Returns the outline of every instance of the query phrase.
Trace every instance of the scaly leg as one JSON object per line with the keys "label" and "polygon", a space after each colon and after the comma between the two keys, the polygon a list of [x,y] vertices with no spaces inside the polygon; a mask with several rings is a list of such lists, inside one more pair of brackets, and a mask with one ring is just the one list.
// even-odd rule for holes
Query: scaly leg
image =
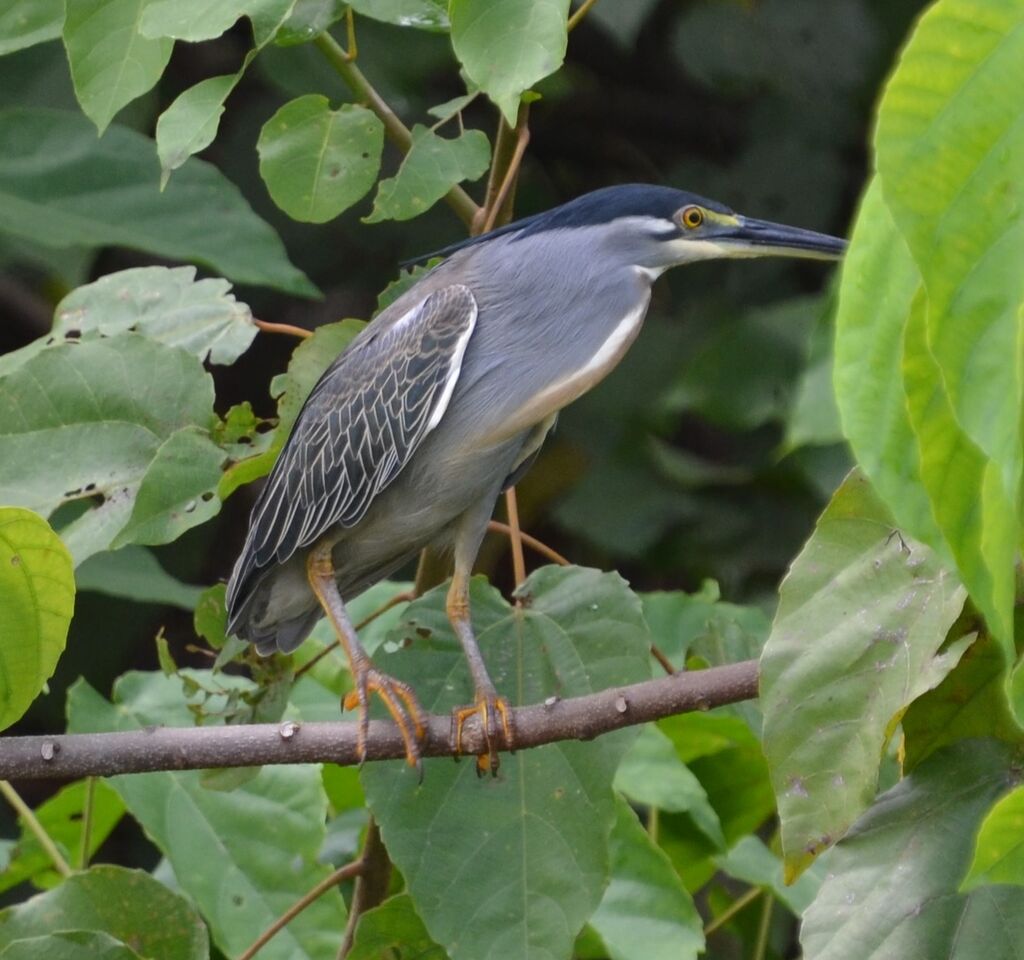
{"label": "scaly leg", "polygon": [[348,616],[336,583],[330,544],[323,544],[313,548],[307,559],[307,576],[312,590],[333,626],[348,659],[356,689],[346,695],[342,705],[344,709],[359,708],[359,720],[357,746],[360,762],[364,761],[369,719],[368,703],[371,693],[378,694],[401,731],[406,749],[406,761],[422,775],[422,764],[419,744],[426,732],[426,717],[411,688],[406,684],[378,671],[366,653]]}
{"label": "scaly leg", "polygon": [[459,562],[459,552],[457,548],[455,570],[447,597],[446,612],[454,630],[462,645],[469,665],[475,688],[473,705],[454,709],[452,716],[454,749],[457,755],[462,752],[462,732],[465,721],[475,714],[479,715],[487,746],[486,752],[477,757],[477,772],[481,775],[488,770],[495,776],[499,767],[498,749],[502,746],[510,750],[514,748],[514,741],[511,709],[506,699],[498,695],[488,673],[473,632],[470,619],[469,586],[468,569]]}

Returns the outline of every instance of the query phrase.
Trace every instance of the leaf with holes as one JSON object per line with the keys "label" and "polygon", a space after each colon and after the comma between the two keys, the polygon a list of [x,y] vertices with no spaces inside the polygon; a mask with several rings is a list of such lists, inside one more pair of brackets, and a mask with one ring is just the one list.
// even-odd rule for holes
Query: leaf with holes
{"label": "leaf with holes", "polygon": [[64,545],[42,517],[31,511],[14,507],[0,507],[0,629],[0,730],[8,727],[22,716],[53,673],[66,642],[74,604],[75,588],[70,555]]}
{"label": "leaf with holes", "polygon": [[260,173],[275,203],[295,220],[322,223],[332,219],[363,197],[377,179],[383,145],[384,126],[368,108],[347,103],[336,111],[331,110],[326,96],[310,94],[291,101],[279,109],[263,126],[257,146],[260,159]]}

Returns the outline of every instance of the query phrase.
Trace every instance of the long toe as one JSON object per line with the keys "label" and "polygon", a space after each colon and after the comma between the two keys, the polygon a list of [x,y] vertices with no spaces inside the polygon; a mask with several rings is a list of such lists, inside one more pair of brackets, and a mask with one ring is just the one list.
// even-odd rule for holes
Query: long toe
{"label": "long toe", "polygon": [[492,691],[478,691],[474,705],[454,709],[452,715],[452,748],[457,757],[463,753],[462,745],[464,724],[474,715],[479,717],[484,738],[485,748],[476,758],[476,771],[481,776],[489,772],[495,777],[500,767],[499,749],[511,750],[514,746],[512,714],[508,701]]}
{"label": "long toe", "polygon": [[407,764],[417,770],[422,780],[422,757],[420,745],[425,736],[427,725],[426,715],[410,687],[368,665],[364,670],[359,671],[355,679],[355,690],[346,696],[343,705],[346,709],[357,705],[359,710],[358,752],[361,764],[365,758],[369,716],[368,705],[369,695],[376,693],[387,709],[402,735],[405,748]]}

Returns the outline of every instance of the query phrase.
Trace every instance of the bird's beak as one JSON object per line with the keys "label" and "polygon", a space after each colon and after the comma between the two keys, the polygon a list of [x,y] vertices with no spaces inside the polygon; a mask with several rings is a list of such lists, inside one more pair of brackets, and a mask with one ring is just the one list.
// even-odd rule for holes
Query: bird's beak
{"label": "bird's beak", "polygon": [[713,240],[734,251],[734,256],[788,256],[827,260],[838,259],[846,250],[847,242],[839,238],[809,230],[736,215],[736,224],[724,225]]}

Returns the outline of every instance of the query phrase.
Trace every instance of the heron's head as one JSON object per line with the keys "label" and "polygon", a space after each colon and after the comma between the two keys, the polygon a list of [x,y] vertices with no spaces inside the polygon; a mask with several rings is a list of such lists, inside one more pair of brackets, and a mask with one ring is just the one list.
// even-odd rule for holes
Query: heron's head
{"label": "heron's head", "polygon": [[847,247],[844,240],[813,231],[741,216],[720,203],[668,187],[634,184],[600,189],[538,216],[535,223],[527,222],[526,231],[581,228],[580,237],[592,243],[597,239],[619,257],[655,275],[670,267],[705,259],[781,256],[831,260],[840,257]]}

